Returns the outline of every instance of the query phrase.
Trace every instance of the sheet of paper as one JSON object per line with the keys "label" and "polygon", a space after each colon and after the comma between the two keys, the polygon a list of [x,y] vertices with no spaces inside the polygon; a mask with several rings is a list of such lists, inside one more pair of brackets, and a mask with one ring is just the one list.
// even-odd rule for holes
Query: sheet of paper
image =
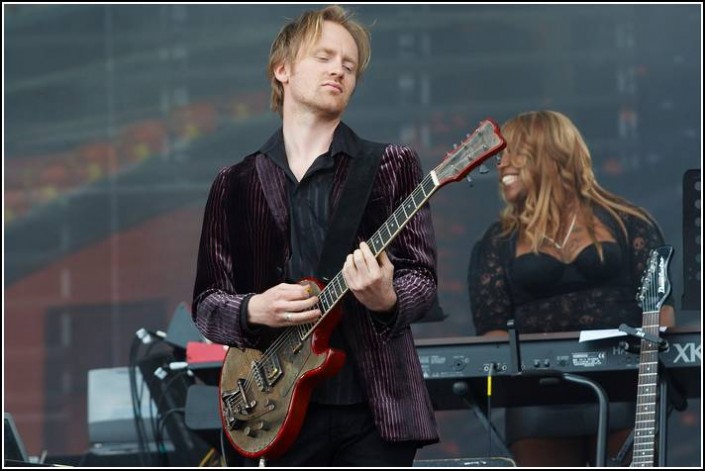
{"label": "sheet of paper", "polygon": [[[580,331],[579,342],[584,342],[616,337],[627,336],[628,334],[617,329],[597,329],[593,330]],[[668,327],[662,326],[660,328],[660,332],[665,332]]]}

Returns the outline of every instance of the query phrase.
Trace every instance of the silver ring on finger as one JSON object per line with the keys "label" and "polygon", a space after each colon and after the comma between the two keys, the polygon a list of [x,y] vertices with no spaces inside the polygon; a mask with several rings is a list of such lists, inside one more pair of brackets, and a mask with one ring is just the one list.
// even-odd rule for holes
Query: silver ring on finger
{"label": "silver ring on finger", "polygon": [[292,321],[292,314],[289,312],[288,312],[285,314],[285,318],[287,322],[291,323]]}

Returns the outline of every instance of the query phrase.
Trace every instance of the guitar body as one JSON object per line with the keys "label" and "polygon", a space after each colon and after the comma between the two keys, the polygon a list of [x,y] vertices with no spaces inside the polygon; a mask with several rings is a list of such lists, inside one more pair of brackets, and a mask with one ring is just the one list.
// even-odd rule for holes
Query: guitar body
{"label": "guitar body", "polygon": [[[220,411],[224,431],[231,444],[244,456],[251,458],[263,456],[269,459],[276,458],[286,451],[296,438],[301,428],[313,387],[323,379],[337,373],[346,361],[344,352],[329,348],[331,333],[341,319],[340,307],[336,307],[321,323],[310,337],[301,341],[296,327],[289,328],[273,342],[281,347],[263,354],[260,350],[230,347],[226,355],[220,377],[221,407]],[[308,280],[309,286],[313,280]]]}
{"label": "guitar body", "polygon": [[[338,303],[349,289],[340,271],[325,287],[315,280],[303,280],[311,289],[311,293],[318,296],[318,307],[322,314],[316,322],[289,327],[263,352],[252,349],[229,348],[224,361],[220,382],[220,412],[225,434],[235,449],[248,458],[276,458],[282,455],[293,443],[302,426],[313,387],[323,379],[337,373],[344,363],[345,353],[330,348],[330,335],[340,321],[341,313]],[[494,120],[482,121],[476,130],[447,154],[442,163],[429,173],[392,213],[385,222],[367,242],[373,254],[378,257],[382,252],[437,189],[446,184],[461,179],[474,168],[507,146]]]}

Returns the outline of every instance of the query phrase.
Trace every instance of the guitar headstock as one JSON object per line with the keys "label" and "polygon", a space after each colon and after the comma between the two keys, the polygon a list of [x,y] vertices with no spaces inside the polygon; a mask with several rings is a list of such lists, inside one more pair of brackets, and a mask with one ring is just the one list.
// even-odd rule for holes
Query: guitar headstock
{"label": "guitar headstock", "polygon": [[671,289],[668,273],[668,267],[673,251],[672,246],[662,246],[651,250],[642,279],[641,287],[638,293],[637,298],[639,304],[643,311],[647,312],[660,310],[661,307],[670,293]]}
{"label": "guitar headstock", "polygon": [[488,118],[480,122],[477,129],[453,149],[447,153],[443,161],[434,170],[441,186],[460,179],[491,156],[503,150],[506,146],[506,142],[500,131],[499,127],[494,120]]}

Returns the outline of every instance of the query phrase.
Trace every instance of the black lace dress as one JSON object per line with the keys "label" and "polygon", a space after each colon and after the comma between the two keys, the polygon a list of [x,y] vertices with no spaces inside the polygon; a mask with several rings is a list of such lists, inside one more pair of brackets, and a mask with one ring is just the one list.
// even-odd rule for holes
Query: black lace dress
{"label": "black lace dress", "polygon": [[[492,330],[506,330],[507,321],[513,318],[520,333],[541,333],[616,328],[623,322],[633,326],[641,326],[642,312],[635,299],[650,250],[663,244],[663,238],[657,224],[651,225],[639,218],[626,214],[620,216],[627,230],[626,238],[616,221],[601,208],[596,208],[595,213],[612,234],[615,242],[603,242],[604,261],[600,261],[596,247],[588,246],[570,263],[564,263],[545,253],[516,255],[516,233],[502,238],[499,222],[494,223],[473,248],[468,275],[470,301],[477,336]],[[511,408],[507,410],[507,443],[526,436],[572,436],[593,434],[596,429],[596,408],[592,406],[552,406],[540,407]],[[610,429],[633,427],[634,405],[621,403],[610,406]]]}

